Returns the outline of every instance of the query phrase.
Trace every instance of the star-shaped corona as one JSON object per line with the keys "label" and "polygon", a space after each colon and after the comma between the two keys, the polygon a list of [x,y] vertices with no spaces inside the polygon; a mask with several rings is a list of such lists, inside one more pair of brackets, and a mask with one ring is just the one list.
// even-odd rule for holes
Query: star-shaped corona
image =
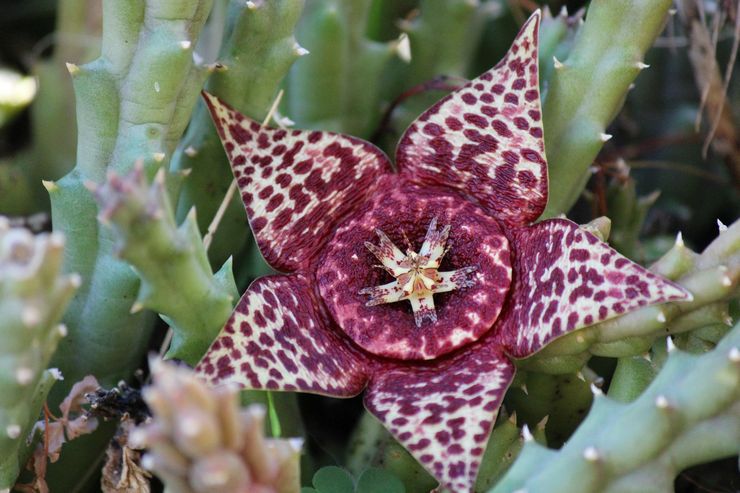
{"label": "star-shaped corona", "polygon": [[[514,359],[530,356],[560,336],[650,304],[691,299],[690,293],[623,257],[588,231],[563,218],[535,222],[546,205],[548,186],[540,102],[537,46],[539,11],[526,22],[502,62],[430,107],[409,126],[396,149],[396,168],[378,147],[354,137],[329,132],[264,128],[209,94],[204,95],[232,166],[257,244],[266,260],[281,274],[256,279],[244,294],[229,321],[195,370],[213,384],[233,383],[246,388],[309,392],[338,397],[352,397],[364,391],[365,406],[444,487],[456,493],[472,492],[489,436],[505,393],[515,375]],[[408,245],[406,254],[394,245]],[[417,254],[410,245],[422,245]]]}
{"label": "star-shaped corona", "polygon": [[364,288],[358,293],[371,295],[366,305],[371,306],[408,300],[413,312],[416,326],[421,327],[425,318],[432,323],[437,321],[433,295],[473,286],[474,280],[468,276],[476,270],[476,266],[469,266],[446,272],[438,272],[439,267],[446,252],[446,245],[450,230],[450,224],[438,230],[436,217],[431,221],[419,253],[413,251],[408,241],[406,255],[380,230],[375,230],[381,244],[377,245],[366,241],[365,246],[381,263],[382,268],[396,279],[392,282],[378,286]]}

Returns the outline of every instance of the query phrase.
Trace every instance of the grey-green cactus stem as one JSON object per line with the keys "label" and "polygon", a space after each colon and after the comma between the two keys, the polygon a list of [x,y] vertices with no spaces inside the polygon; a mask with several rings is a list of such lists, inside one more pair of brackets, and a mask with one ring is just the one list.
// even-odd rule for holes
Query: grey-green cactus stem
{"label": "grey-green cactus stem", "polygon": [[85,281],[65,319],[71,333],[55,361],[73,383],[87,373],[94,373],[103,386],[114,385],[119,379],[127,377],[139,363],[152,325],[152,317],[147,313],[130,314],[139,286],[138,277],[129,267],[114,256],[112,231],[97,227],[97,208],[92,195],[84,189],[83,181],[102,182],[108,169],[126,173],[137,160],[143,160],[147,174],[152,175],[172,153],[175,142],[185,127],[205,72],[193,63],[193,47],[211,5],[210,1],[151,0],[147,2],[123,3],[110,0],[103,4],[104,28],[101,58],[83,66],[70,65],[77,101],[78,135],[77,164],[74,170],[58,182],[47,184],[52,201],[52,213],[55,230],[70,232],[66,268],[80,272]]}
{"label": "grey-green cactus stem", "polygon": [[669,9],[674,3],[670,0],[595,0],[590,3],[586,19],[567,59],[555,63],[555,69],[548,82],[548,89],[543,108],[544,131],[551,184],[555,183],[558,187],[551,187],[548,205],[542,217],[552,217],[567,211],[578,198],[589,176],[589,168],[600,149],[609,138],[606,129],[621,107],[631,85],[637,76],[646,66],[643,61],[644,55],[662,29]]}
{"label": "grey-green cactus stem", "polygon": [[304,15],[298,25],[297,37],[299,41],[311,54],[296,62],[287,79],[285,105],[286,114],[301,128],[312,128],[346,133],[367,139],[374,131],[380,118],[380,100],[382,72],[395,50],[395,43],[379,43],[366,38],[365,33],[370,0],[345,1],[341,0],[308,0]]}
{"label": "grey-green cactus stem", "polygon": [[549,85],[549,81],[555,68],[554,59],[562,60],[566,58],[579,31],[585,10],[580,10],[570,17],[565,7],[556,15],[551,14],[549,8],[545,6],[539,34],[539,70],[541,98],[545,99]]}
{"label": "grey-green cactus stem", "polygon": [[673,248],[651,267],[655,272],[675,281],[693,293],[693,301],[670,303],[647,307],[569,334],[553,342],[533,357],[517,362],[522,368],[551,373],[565,373],[579,370],[577,365],[586,361],[591,354],[614,357],[625,357],[641,354],[650,348],[657,337],[669,334],[680,334],[704,327],[731,323],[728,308],[729,300],[738,296],[740,285],[740,219],[723,232],[699,255],[689,250],[679,235]]}
{"label": "grey-green cactus stem", "polygon": [[613,226],[610,245],[622,254],[635,261],[642,262],[639,238],[648,211],[659,197],[659,192],[655,192],[643,197],[638,197],[635,180],[627,176],[624,182],[611,183],[607,190],[607,212],[612,220]]}
{"label": "grey-green cactus stem", "polygon": [[62,377],[56,369],[50,371],[47,367],[60,339],[66,335],[67,329],[59,323],[68,303],[81,282],[78,274],[62,275],[61,270],[64,240],[60,233],[44,234],[34,237],[29,231],[19,228],[10,228],[6,219],[0,215],[0,338],[3,342],[0,346],[0,490],[12,487],[30,449],[26,439],[40,414],[41,408],[53,383]]}
{"label": "grey-green cactus stem", "polygon": [[[62,341],[53,361],[65,374],[65,385],[56,385],[51,399],[58,403],[71,384],[88,374],[94,374],[103,386],[114,386],[120,379],[129,377],[141,363],[155,319],[150,312],[129,313],[139,290],[139,278],[128,265],[114,256],[114,232],[97,224],[97,204],[82,183],[87,181],[102,182],[108,170],[126,173],[137,160],[143,160],[146,172],[150,177],[167,162],[188,121],[206,72],[193,61],[193,49],[211,8],[212,0],[138,0],[132,1],[104,0],[103,5],[103,34],[100,58],[81,66],[69,64],[76,98],[78,130],[77,162],[74,170],[56,183],[47,183],[52,205],[54,231],[66,232],[68,239],[65,261],[65,270],[79,272],[84,281],[64,319],[70,335]],[[49,472],[50,482],[63,491],[73,491],[95,467],[95,462],[101,455],[94,445],[103,446],[107,438],[92,435],[73,443]]]}
{"label": "grey-green cactus stem", "polygon": [[[307,52],[297,44],[292,32],[303,8],[303,0],[276,0],[247,2],[240,0],[231,0],[229,4],[218,68],[212,73],[206,84],[206,89],[246,115],[258,120],[264,119],[276,95],[278,86],[295,60]],[[183,185],[177,208],[177,220],[183,222],[193,205],[197,208],[200,231],[205,232],[225,195],[233,176],[214,126],[204,104],[199,101],[189,127],[172,160],[172,169],[192,171]],[[247,226],[245,211],[238,193],[230,203],[209,250],[209,255],[215,265],[220,265],[230,256],[242,252],[251,235]]]}
{"label": "grey-green cactus stem", "polygon": [[[632,404],[621,403],[601,395],[596,395],[589,415],[563,448],[557,451],[546,449],[532,442],[526,444],[514,465],[490,493],[518,491],[561,493],[621,493],[640,491],[673,492],[673,481],[677,473],[689,466],[737,454],[737,445],[740,441],[740,323],[714,349],[700,357],[676,350],[671,351],[663,368],[649,387]],[[564,473],[578,481],[563,480]]]}
{"label": "grey-green cactus stem", "polygon": [[218,273],[213,275],[197,225],[194,208],[178,228],[165,186],[165,173],[161,168],[151,185],[147,184],[142,167],[136,167],[129,175],[123,178],[110,174],[106,183],[94,189],[94,195],[100,206],[99,221],[114,228],[117,239],[117,253],[134,268],[142,281],[134,309],[148,308],[159,313],[171,326],[174,331],[168,357],[181,359],[194,366],[229,318],[238,293],[231,271],[231,262],[227,261]]}

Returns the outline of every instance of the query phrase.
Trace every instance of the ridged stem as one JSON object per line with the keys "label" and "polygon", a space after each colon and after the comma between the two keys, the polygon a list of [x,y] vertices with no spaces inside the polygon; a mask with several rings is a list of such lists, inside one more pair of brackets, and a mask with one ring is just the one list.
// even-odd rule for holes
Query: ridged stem
{"label": "ridged stem", "polygon": [[[67,233],[68,239],[65,261],[65,270],[79,272],[84,281],[64,319],[71,334],[61,344],[53,362],[65,373],[65,383],[54,389],[52,400],[58,403],[71,384],[88,374],[94,374],[102,385],[108,387],[129,376],[141,363],[155,319],[150,312],[129,313],[139,289],[139,278],[126,263],[116,258],[114,250],[115,237],[111,229],[99,227],[96,217],[97,207],[92,195],[84,186],[85,181],[102,182],[110,169],[123,174],[141,160],[149,177],[153,176],[157,169],[165,165],[186,126],[206,72],[193,62],[193,49],[211,7],[211,0],[135,0],[131,1],[105,0],[103,4],[103,31],[101,57],[83,66],[68,65],[75,89],[78,129],[77,163],[74,170],[56,183],[46,183],[51,199],[54,230]],[[63,491],[74,491],[93,468],[107,437],[92,436],[70,443],[69,449],[49,472],[50,482]]]}
{"label": "ridged stem", "polygon": [[669,9],[674,3],[670,0],[596,0],[591,2],[586,19],[568,57],[551,75],[543,110],[544,133],[551,185],[548,205],[542,217],[553,217],[568,211],[578,198],[589,176],[588,170],[606,139],[606,128],[619,111],[632,83],[644,67],[643,62],[644,55],[661,31]]}
{"label": "ridged stem", "polygon": [[52,385],[63,376],[56,370],[47,370],[49,362],[59,342],[68,332],[59,322],[70,300],[81,281],[79,275],[61,275],[64,239],[57,233],[34,236],[27,230],[20,228],[10,228],[6,219],[0,215],[0,337],[3,341],[0,347],[0,490],[12,487],[30,449],[27,439],[40,413],[41,408]]}
{"label": "ridged stem", "polygon": [[518,491],[538,491],[579,493],[653,491],[672,491],[664,485],[671,485],[676,474],[685,467],[736,454],[740,436],[740,327],[738,323],[715,349],[699,357],[676,350],[670,351],[666,364],[648,388],[631,404],[620,403],[602,395],[597,395],[589,415],[565,445],[558,451],[546,449],[532,442],[525,444],[515,464],[490,493]]}

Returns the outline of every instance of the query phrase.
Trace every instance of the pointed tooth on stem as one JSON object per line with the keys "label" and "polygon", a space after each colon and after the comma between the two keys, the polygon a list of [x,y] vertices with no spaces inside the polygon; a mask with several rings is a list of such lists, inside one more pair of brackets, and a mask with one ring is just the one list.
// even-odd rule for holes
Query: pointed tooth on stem
{"label": "pointed tooth on stem", "polygon": [[41,312],[37,308],[30,306],[26,306],[23,310],[21,314],[21,320],[25,327],[30,328],[34,327],[41,322]]}
{"label": "pointed tooth on stem", "polygon": [[49,193],[57,191],[59,188],[57,184],[53,181],[49,180],[42,180],[42,184],[44,187]]}
{"label": "pointed tooth on stem", "polygon": [[553,56],[553,60],[554,68],[557,70],[563,69],[564,65],[561,61],[556,58],[558,57]]}
{"label": "pointed tooth on stem", "polygon": [[16,424],[11,424],[6,427],[6,433],[9,439],[16,439],[20,436],[21,432],[21,428],[20,425]]}
{"label": "pointed tooth on stem", "polygon": [[34,377],[34,372],[31,368],[25,367],[18,367],[15,372],[15,379],[18,384],[22,386],[26,386],[32,382]]}
{"label": "pointed tooth on stem", "polygon": [[659,395],[655,400],[655,403],[656,407],[662,410],[666,410],[670,408],[670,404],[667,398],[663,395]]}
{"label": "pointed tooth on stem", "polygon": [[731,362],[736,363],[740,363],[740,349],[736,346],[730,349],[728,356]]}
{"label": "pointed tooth on stem", "polygon": [[667,336],[666,339],[666,344],[667,352],[670,353],[675,351],[676,347],[671,337],[672,336]]}
{"label": "pointed tooth on stem", "polygon": [[299,57],[301,57],[309,54],[310,53],[307,49],[303,47],[298,43],[296,42],[293,47],[294,53]]}
{"label": "pointed tooth on stem", "polygon": [[601,457],[598,451],[595,447],[591,446],[589,446],[584,450],[583,455],[584,459],[588,461],[589,462],[597,462]]}
{"label": "pointed tooth on stem", "polygon": [[522,427],[521,434],[525,442],[530,442],[534,441],[534,438],[529,428],[526,424]]}
{"label": "pointed tooth on stem", "polygon": [[603,392],[595,383],[591,383],[590,386],[591,391],[594,396],[603,396],[604,394]]}

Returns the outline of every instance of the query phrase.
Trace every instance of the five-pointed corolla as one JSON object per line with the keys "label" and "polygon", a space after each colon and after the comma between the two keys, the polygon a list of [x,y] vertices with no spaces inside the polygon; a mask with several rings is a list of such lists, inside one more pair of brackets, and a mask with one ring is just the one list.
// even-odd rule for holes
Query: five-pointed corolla
{"label": "five-pointed corolla", "polygon": [[522,28],[509,52],[499,64],[431,107],[409,126],[398,146],[395,172],[387,157],[372,144],[353,137],[327,132],[263,128],[208,93],[205,97],[230,160],[257,243],[267,262],[284,274],[259,278],[247,290],[225,327],[196,369],[212,383],[235,383],[248,388],[311,392],[339,397],[355,396],[365,389],[365,405],[439,482],[457,493],[471,491],[501,400],[515,373],[512,358],[527,357],[558,336],[650,304],[690,298],[688,292],[638,266],[568,220],[554,219],[533,224],[545,207],[548,188],[538,84],[537,46],[540,15],[536,12]]}

